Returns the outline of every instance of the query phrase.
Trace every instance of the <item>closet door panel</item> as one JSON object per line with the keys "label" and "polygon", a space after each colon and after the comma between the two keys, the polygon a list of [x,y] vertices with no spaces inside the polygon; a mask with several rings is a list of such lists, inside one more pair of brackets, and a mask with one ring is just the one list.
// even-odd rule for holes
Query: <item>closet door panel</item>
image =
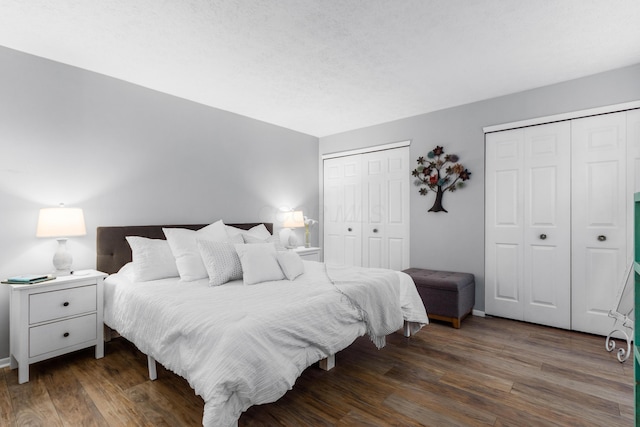
{"label": "closet door panel", "polygon": [[[398,270],[409,268],[410,264],[409,253],[409,187],[410,174],[409,163],[409,149],[395,149],[363,154],[363,204],[365,208],[363,226],[363,266],[375,268],[388,268]],[[392,242],[396,251],[392,252],[391,248]]]}
{"label": "closet door panel", "polygon": [[341,243],[339,253],[343,254],[342,255],[341,263],[338,265],[357,266],[361,266],[361,241],[360,236],[353,232],[350,233],[345,235]]}
{"label": "closet door panel", "polygon": [[343,195],[343,191],[341,183],[343,176],[343,165],[337,162],[329,161],[325,161],[324,166],[324,178],[325,182],[324,191],[324,262],[331,264],[343,265],[344,259],[344,236],[341,225],[344,220],[344,214],[341,201]]}
{"label": "closet door panel", "polygon": [[486,166],[485,263],[485,311],[490,314],[519,320],[523,320],[524,313],[522,293],[523,269],[523,183],[522,176],[524,131],[519,129],[486,135]]}
{"label": "closet door panel", "polygon": [[362,222],[361,160],[360,156],[352,156],[324,160],[324,260],[327,264],[338,265],[361,265],[361,226]]}
{"label": "closet door panel", "polygon": [[389,269],[400,271],[410,267],[409,250],[409,218],[408,181],[402,177],[405,171],[409,174],[408,152],[406,158],[402,159],[403,164],[400,164],[392,159],[390,162],[390,173],[397,177],[394,179],[390,179],[387,183],[388,204],[387,235],[387,265]]}
{"label": "closet door panel", "polygon": [[[633,240],[634,220],[634,211],[633,194],[640,191],[640,109],[626,112],[627,130],[627,191],[628,195],[627,202],[627,210],[628,214],[627,219],[627,258],[626,265],[632,265],[634,256],[634,244]],[[622,293],[623,289],[619,289],[619,294]]]}
{"label": "closet door panel", "polygon": [[[500,300],[504,302],[517,304],[518,308],[514,315],[519,319],[522,319],[522,310],[520,302],[521,262],[521,245],[498,244],[494,246],[494,255],[497,261],[493,273],[495,276],[495,299]],[[509,312],[510,310],[504,311]]]}
{"label": "closet door panel", "polygon": [[386,192],[387,196],[385,233],[386,243],[386,257],[385,264],[386,268],[400,271],[410,267],[410,194],[411,168],[409,156],[409,148],[392,150],[387,155],[386,163],[387,171]]}
{"label": "closet door panel", "polygon": [[524,266],[525,271],[523,286],[524,308],[524,320],[561,328],[570,328],[571,280],[570,259],[571,244],[570,229],[570,144],[570,124],[566,122],[528,127],[524,132]]}
{"label": "closet door panel", "polygon": [[363,267],[383,268],[386,257],[386,251],[383,243],[385,239],[385,224],[388,213],[387,208],[388,207],[386,189],[386,151],[363,154],[362,158],[363,172],[363,204],[364,208],[363,229]]}
{"label": "closet door panel", "polygon": [[573,182],[572,205],[573,209],[572,222],[573,253],[572,260],[572,329],[604,335],[610,332],[612,322],[608,315],[609,310],[614,309],[617,303],[616,294],[622,283],[627,259],[627,196],[631,194],[627,189],[626,126],[626,113],[616,113],[572,120],[572,156]]}

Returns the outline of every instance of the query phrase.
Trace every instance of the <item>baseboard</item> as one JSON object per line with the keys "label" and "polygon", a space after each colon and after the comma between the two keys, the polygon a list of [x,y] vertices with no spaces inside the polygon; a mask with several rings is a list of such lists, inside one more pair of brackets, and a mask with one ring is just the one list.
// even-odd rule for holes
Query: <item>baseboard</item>
{"label": "baseboard", "polygon": [[3,358],[5,359],[0,359],[0,369],[6,367],[8,367],[10,364],[10,358]]}
{"label": "baseboard", "polygon": [[476,309],[472,310],[472,315],[475,316],[481,317],[485,317],[485,311],[475,310]]}

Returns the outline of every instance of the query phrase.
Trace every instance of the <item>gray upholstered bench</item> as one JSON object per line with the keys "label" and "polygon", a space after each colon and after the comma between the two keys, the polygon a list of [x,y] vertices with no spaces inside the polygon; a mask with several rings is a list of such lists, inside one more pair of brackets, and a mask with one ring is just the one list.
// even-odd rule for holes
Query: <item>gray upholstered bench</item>
{"label": "gray upholstered bench", "polygon": [[416,268],[411,268],[403,271],[412,277],[425,306],[429,318],[451,322],[454,328],[460,328],[460,321],[471,312],[475,301],[475,282],[473,274],[441,271]]}

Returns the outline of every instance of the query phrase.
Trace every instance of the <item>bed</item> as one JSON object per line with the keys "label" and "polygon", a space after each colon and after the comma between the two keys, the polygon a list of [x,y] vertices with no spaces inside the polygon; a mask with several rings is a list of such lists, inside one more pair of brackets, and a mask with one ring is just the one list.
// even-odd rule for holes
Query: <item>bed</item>
{"label": "bed", "polygon": [[[177,276],[140,280],[139,269],[141,256],[135,238],[157,246],[175,244],[174,233],[201,233],[215,224],[102,227],[97,228],[97,269],[111,274],[105,281],[104,324],[137,346],[149,359],[150,376],[154,376],[155,361],[186,379],[205,403],[203,426],[236,426],[241,413],[253,405],[273,402],[290,390],[303,370],[317,362],[325,369],[330,369],[336,353],[350,345],[356,338],[368,334],[376,346],[383,347],[385,335],[403,328],[406,336],[416,333],[429,320],[411,277],[403,273],[377,269],[338,268],[311,261],[301,261],[292,251],[275,251],[283,278],[274,279],[267,274],[271,264],[261,264],[249,256],[272,256],[271,247],[276,247],[272,223],[223,224],[229,235],[236,233],[224,243],[212,243],[197,239],[205,269],[219,261],[209,259],[204,251],[207,243],[217,251],[231,247],[235,248],[243,267],[242,278],[233,277],[222,284],[211,285],[218,270],[208,269],[209,276],[185,281],[182,268]],[[181,260],[174,245],[171,249],[178,267]],[[262,227],[260,238],[250,234]],[[170,261],[153,267],[162,270]],[[169,243],[162,243],[167,232]]]}

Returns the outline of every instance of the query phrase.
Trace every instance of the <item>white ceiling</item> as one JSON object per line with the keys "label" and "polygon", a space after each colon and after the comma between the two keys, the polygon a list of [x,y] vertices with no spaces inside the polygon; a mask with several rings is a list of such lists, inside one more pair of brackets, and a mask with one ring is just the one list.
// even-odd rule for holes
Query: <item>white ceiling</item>
{"label": "white ceiling", "polygon": [[317,136],[324,136],[572,79],[640,62],[640,0],[93,0],[0,0],[0,45],[114,77],[197,102]]}

